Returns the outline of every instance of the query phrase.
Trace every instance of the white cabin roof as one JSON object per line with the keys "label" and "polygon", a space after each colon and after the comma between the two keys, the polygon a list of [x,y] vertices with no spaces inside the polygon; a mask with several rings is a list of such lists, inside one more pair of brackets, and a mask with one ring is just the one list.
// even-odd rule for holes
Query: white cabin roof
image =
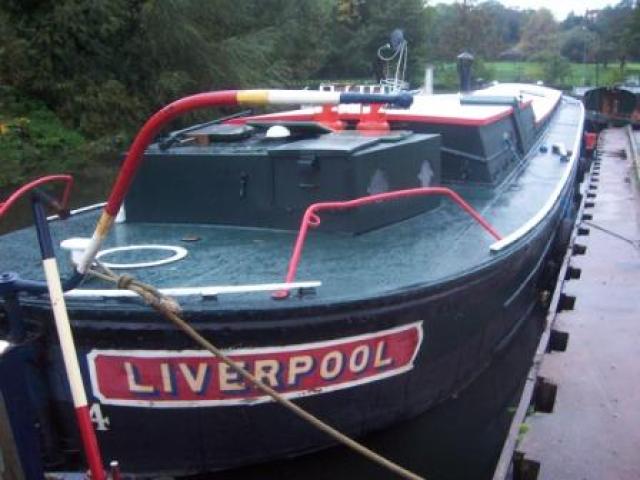
{"label": "white cabin roof", "polygon": [[524,102],[531,102],[535,120],[536,122],[540,122],[549,115],[558,102],[562,95],[561,91],[542,86],[537,85],[510,83],[497,84],[488,88],[474,92],[473,95],[506,96],[512,96],[521,97]]}
{"label": "white cabin roof", "polygon": [[[420,121],[428,123],[467,125],[484,125],[492,123],[512,113],[512,107],[508,105],[482,105],[460,104],[461,93],[428,95],[420,94],[414,95],[414,101],[409,109],[385,109],[390,121]],[[545,119],[557,104],[562,94],[557,90],[542,86],[526,84],[505,83],[495,85],[485,89],[475,91],[464,95],[483,96],[505,96],[518,98],[523,103],[531,103],[536,124]],[[308,117],[320,112],[320,107],[310,106],[299,110],[263,115],[254,118],[266,119],[287,118],[291,119]],[[369,107],[356,104],[344,104],[339,106],[339,111],[341,115],[347,116],[360,114],[363,108],[366,113]]]}

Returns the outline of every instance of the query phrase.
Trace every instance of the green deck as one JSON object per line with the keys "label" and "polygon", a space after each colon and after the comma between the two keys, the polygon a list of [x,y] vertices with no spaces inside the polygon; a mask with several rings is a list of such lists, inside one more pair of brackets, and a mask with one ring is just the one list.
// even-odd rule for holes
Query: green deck
{"label": "green deck", "polygon": [[[493,256],[504,254],[489,252],[494,239],[453,203],[445,199],[438,209],[391,226],[357,236],[322,233],[322,229],[312,230],[303,254],[297,279],[322,281],[316,295],[302,300],[309,303],[345,301],[382,295],[417,284],[427,284],[455,276],[489,262]],[[185,259],[163,266],[128,271],[138,278],[159,288],[272,283],[283,281],[295,238],[295,232],[273,231],[205,225],[167,224],[123,224],[115,225],[103,248],[141,244],[157,244],[183,246],[190,252]],[[497,189],[485,187],[452,186],[503,235],[510,234],[536,215],[545,205],[571,164],[552,152],[551,145],[561,142],[570,150],[581,131],[579,102],[564,99],[540,142],[550,148],[543,154],[536,145],[522,169]],[[17,271],[22,278],[43,279],[34,229],[30,228],[5,235],[1,240],[0,271]],[[100,210],[75,215],[70,220],[50,222],[56,244],[66,238],[91,236]],[[220,296],[219,306],[250,305],[253,300],[263,300],[269,294],[261,293]],[[68,253],[59,251],[58,256],[63,272],[70,273]],[[92,279],[81,288],[112,288]],[[180,303],[201,302],[200,296],[193,296]],[[184,242],[184,237],[199,237],[200,241]],[[117,260],[132,261],[131,254]]]}

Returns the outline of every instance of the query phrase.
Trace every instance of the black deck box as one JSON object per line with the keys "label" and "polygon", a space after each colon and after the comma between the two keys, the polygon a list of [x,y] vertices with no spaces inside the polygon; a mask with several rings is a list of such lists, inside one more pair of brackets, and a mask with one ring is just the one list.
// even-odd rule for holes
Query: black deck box
{"label": "black deck box", "polygon": [[[301,138],[269,139],[259,134],[243,141],[176,147],[163,151],[154,146],[147,151],[145,161],[125,202],[126,222],[204,223],[293,230],[298,229],[304,210],[314,202],[347,200],[387,191],[440,184],[440,135],[392,131],[383,136],[344,131]],[[381,203],[344,212],[322,214],[322,230],[359,233],[385,226],[436,207],[441,199],[437,197],[422,197]]]}

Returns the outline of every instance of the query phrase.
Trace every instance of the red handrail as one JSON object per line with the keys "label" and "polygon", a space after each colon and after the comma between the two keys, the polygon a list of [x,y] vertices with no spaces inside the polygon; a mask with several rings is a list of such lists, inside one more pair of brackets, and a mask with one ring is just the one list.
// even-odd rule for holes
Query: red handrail
{"label": "red handrail", "polygon": [[67,209],[71,189],[73,185],[73,178],[71,175],[63,174],[58,174],[56,175],[50,175],[41,177],[30,182],[22,186],[9,196],[6,201],[0,203],[0,217],[4,216],[19,199],[34,189],[46,183],[61,181],[66,183],[61,200],[59,202],[61,211]]}
{"label": "red handrail", "polygon": [[[491,235],[498,241],[502,238],[500,234],[472,207],[461,197],[451,189],[443,187],[424,187],[419,188],[400,190],[376,194],[347,201],[321,202],[310,205],[304,213],[288,267],[285,282],[289,283],[294,281],[309,227],[318,227],[320,223],[319,211],[344,210],[382,201],[418,196],[442,195],[447,196],[451,199],[467,213]],[[272,297],[280,299],[288,296],[288,290],[283,290],[274,293]]]}

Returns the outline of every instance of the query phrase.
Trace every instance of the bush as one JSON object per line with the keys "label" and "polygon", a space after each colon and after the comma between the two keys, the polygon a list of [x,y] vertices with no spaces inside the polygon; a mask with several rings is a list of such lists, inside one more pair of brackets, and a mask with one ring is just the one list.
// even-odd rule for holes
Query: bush
{"label": "bush", "polygon": [[472,69],[472,74],[474,82],[483,83],[494,80],[495,78],[495,71],[490,64],[486,62],[481,59],[476,57]]}
{"label": "bush", "polygon": [[547,85],[562,85],[569,79],[570,81],[571,71],[571,65],[569,61],[558,53],[548,52],[544,52],[536,56],[534,60],[540,63],[542,78]]}
{"label": "bush", "polygon": [[0,186],[14,185],[34,176],[43,174],[78,169],[83,163],[82,151],[85,144],[84,138],[78,133],[65,127],[55,115],[42,104],[31,100],[24,100],[14,89],[5,88],[0,89]]}

